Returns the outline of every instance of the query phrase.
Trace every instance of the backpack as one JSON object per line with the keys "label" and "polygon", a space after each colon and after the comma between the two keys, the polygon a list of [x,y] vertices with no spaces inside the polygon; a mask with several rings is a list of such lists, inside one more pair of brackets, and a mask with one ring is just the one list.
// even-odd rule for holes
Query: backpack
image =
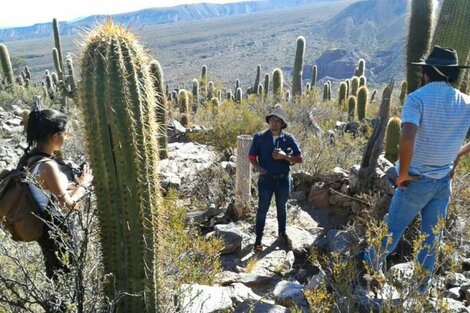
{"label": "backpack", "polygon": [[33,197],[28,184],[26,181],[27,173],[36,165],[52,159],[41,155],[32,155],[27,160],[24,169],[20,165],[14,170],[6,171],[0,175],[0,219],[5,229],[11,233],[13,240],[26,242],[35,241],[41,238],[44,232],[44,222],[39,218],[40,212],[38,204]]}

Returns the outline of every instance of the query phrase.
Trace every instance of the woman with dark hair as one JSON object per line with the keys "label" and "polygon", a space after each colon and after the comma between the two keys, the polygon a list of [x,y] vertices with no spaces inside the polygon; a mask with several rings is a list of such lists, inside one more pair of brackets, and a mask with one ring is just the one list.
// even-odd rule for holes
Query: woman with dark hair
{"label": "woman with dark hair", "polygon": [[[54,209],[57,205],[63,213],[72,210],[91,184],[93,177],[89,168],[85,165],[82,173],[73,184],[69,182],[65,174],[61,172],[58,165],[53,156],[54,152],[60,150],[68,136],[66,115],[60,111],[49,109],[41,110],[37,104],[30,114],[27,126],[27,141],[28,145],[23,156],[20,160],[19,167],[24,167],[32,156],[42,156],[51,159],[44,162],[39,162],[30,168],[31,173],[38,184],[30,184],[31,192],[38,205],[41,217],[46,221],[45,225],[44,234],[38,241],[45,258],[46,273],[49,278],[55,277],[55,272],[60,269],[64,271],[68,270],[55,253],[61,252],[58,244],[49,231],[57,229],[68,233],[62,213]],[[53,200],[56,206],[52,205]]]}

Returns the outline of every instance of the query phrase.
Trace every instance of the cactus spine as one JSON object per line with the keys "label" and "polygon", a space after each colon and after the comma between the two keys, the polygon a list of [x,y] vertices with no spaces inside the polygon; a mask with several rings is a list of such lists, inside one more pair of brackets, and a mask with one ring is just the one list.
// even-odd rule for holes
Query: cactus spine
{"label": "cactus spine", "polygon": [[264,92],[265,96],[268,96],[269,92],[270,78],[270,74],[268,73],[265,74],[264,85]]}
{"label": "cactus spine", "polygon": [[[466,65],[470,65],[470,33],[468,30],[470,18],[470,2],[463,0],[445,0],[443,3],[433,37],[433,45],[439,45],[442,47],[448,47],[456,49],[461,63],[466,61]],[[469,81],[467,76],[470,71],[467,69],[461,69],[462,72],[458,81],[457,86],[460,90],[467,93],[470,91],[466,85]]]}
{"label": "cactus spine", "polygon": [[302,93],[302,75],[304,58],[305,50],[305,39],[303,36],[299,36],[297,40],[297,44],[295,58],[293,73],[292,94],[292,96],[296,97],[301,95]]}
{"label": "cactus spine", "polygon": [[150,72],[153,84],[154,91],[155,95],[156,104],[155,108],[156,116],[156,120],[158,127],[158,138],[159,158],[164,159],[168,158],[168,139],[167,135],[168,115],[168,105],[165,94],[164,87],[164,82],[162,69],[160,64],[157,60],[153,60],[150,64]]}
{"label": "cactus spine", "polygon": [[117,290],[137,294],[143,292],[141,297],[125,297],[118,305],[119,312],[152,312],[159,311],[157,295],[159,277],[158,270],[158,246],[159,226],[158,207],[160,202],[157,166],[158,160],[158,150],[154,106],[155,99],[147,62],[148,56],[127,30],[114,25],[109,20],[105,25],[89,34],[86,40],[81,62],[82,87],[80,101],[85,123],[88,152],[95,177],[94,182],[98,208],[98,217],[104,268],[104,273],[113,273],[115,284],[109,283],[106,287],[107,296],[113,299]]}
{"label": "cactus spine", "polygon": [[410,62],[415,62],[417,61],[428,52],[431,39],[432,20],[433,8],[433,0],[411,0],[411,12],[409,24],[409,33],[407,45],[407,74],[408,90],[410,93],[418,89],[420,84],[421,70],[419,66],[410,64]]}
{"label": "cactus spine", "polygon": [[318,73],[316,72],[318,72],[317,65],[313,65],[312,68],[311,86],[313,88],[315,85],[316,87],[317,77]]}
{"label": "cactus spine", "polygon": [[2,70],[8,84],[10,84],[10,85],[14,83],[14,75],[11,62],[10,57],[8,50],[6,46],[2,44],[0,44],[0,64],[2,68]]}
{"label": "cactus spine", "polygon": [[283,89],[283,74],[281,69],[278,68],[274,69],[272,76],[273,78],[273,95],[276,101],[279,102],[282,98],[284,94]]}
{"label": "cactus spine", "polygon": [[401,120],[398,116],[393,116],[389,121],[386,128],[385,139],[385,158],[394,164],[398,160],[399,154],[399,147],[401,132]]}
{"label": "cactus spine", "polygon": [[357,107],[356,109],[358,120],[361,121],[366,118],[367,114],[368,93],[368,90],[366,86],[362,86],[358,89],[357,98]]}

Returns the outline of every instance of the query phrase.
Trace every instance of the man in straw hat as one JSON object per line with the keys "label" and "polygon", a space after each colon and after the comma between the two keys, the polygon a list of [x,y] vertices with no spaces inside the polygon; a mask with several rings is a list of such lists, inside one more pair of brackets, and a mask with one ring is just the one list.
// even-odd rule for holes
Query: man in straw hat
{"label": "man in straw hat", "polygon": [[460,69],[467,67],[458,64],[457,52],[453,49],[434,46],[427,58],[411,64],[422,66],[422,87],[408,95],[403,107],[402,118],[402,133],[400,141],[400,153],[397,168],[398,177],[396,181],[397,188],[385,219],[390,237],[382,241],[382,251],[375,251],[370,246],[362,256],[368,265],[379,270],[385,259],[396,247],[404,232],[417,215],[421,214],[421,232],[427,236],[418,255],[418,261],[426,272],[424,280],[420,282],[420,292],[426,292],[434,269],[436,249],[442,238],[442,229],[436,239],[435,230],[439,219],[445,219],[451,191],[451,180],[455,169],[460,159],[470,151],[470,144],[462,145],[470,124],[470,96],[464,94],[450,85],[458,80]]}
{"label": "man in straw hat", "polygon": [[292,135],[284,131],[288,125],[286,112],[277,104],[271,113],[266,116],[266,121],[269,125],[269,128],[254,135],[253,141],[249,153],[249,160],[255,170],[259,173],[258,186],[259,199],[256,220],[256,238],[254,246],[254,251],[262,251],[263,247],[261,242],[265,225],[266,217],[270,204],[273,193],[276,201],[279,239],[286,244],[288,249],[292,249],[292,244],[286,232],[286,205],[291,187],[291,178],[289,174],[291,165],[302,162],[301,152],[295,139]]}

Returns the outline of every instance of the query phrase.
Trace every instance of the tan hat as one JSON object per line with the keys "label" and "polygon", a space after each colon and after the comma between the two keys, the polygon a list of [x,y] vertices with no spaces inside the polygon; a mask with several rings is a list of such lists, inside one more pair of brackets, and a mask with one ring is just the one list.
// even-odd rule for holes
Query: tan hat
{"label": "tan hat", "polygon": [[270,114],[266,116],[266,123],[270,124],[269,123],[269,119],[271,116],[275,116],[282,120],[284,124],[281,129],[285,129],[288,125],[287,115],[286,113],[279,104],[276,104],[274,108]]}

